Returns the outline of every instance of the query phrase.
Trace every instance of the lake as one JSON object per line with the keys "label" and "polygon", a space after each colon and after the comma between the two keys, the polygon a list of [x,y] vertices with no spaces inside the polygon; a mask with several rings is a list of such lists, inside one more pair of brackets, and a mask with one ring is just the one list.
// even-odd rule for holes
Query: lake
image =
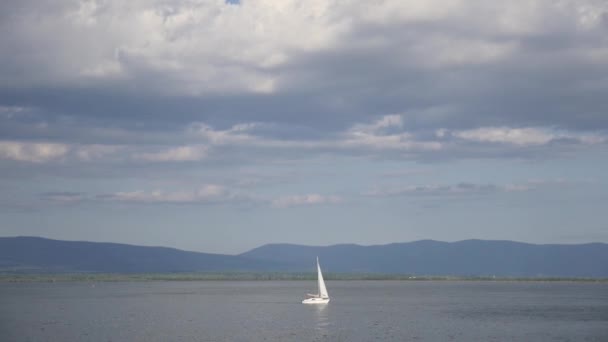
{"label": "lake", "polygon": [[404,281],[327,281],[331,300],[328,305],[314,306],[300,304],[306,292],[315,292],[317,282],[311,281],[180,281],[174,282],[77,282],[55,283],[0,283],[0,341],[375,341],[608,341],[608,284],[579,282]]}

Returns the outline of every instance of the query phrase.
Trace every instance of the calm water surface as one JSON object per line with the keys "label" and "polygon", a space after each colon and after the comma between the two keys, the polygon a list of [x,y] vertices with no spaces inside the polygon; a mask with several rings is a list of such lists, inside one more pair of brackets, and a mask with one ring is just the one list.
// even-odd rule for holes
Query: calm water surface
{"label": "calm water surface", "polygon": [[299,304],[304,294],[313,291],[317,283],[305,281],[231,282],[209,281],[199,282],[42,283],[0,284],[0,341],[374,341],[608,341],[608,283],[544,282],[350,281],[327,281],[332,300],[328,305],[310,306]]}

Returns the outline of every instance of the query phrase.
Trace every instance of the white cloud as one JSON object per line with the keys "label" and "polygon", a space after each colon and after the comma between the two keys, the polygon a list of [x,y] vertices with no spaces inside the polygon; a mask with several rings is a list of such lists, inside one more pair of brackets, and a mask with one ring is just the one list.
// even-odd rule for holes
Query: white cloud
{"label": "white cloud", "polygon": [[69,151],[69,146],[65,144],[55,143],[38,143],[24,142],[0,141],[0,159],[8,159],[12,160],[39,163],[50,161],[58,160],[66,156]]}
{"label": "white cloud", "polygon": [[452,185],[419,185],[397,186],[377,188],[367,192],[363,195],[374,197],[412,196],[465,196],[480,195],[504,192],[529,191],[533,188],[528,184],[511,184],[507,185],[483,184],[477,184],[464,182]]}
{"label": "white cloud", "polygon": [[359,133],[372,134],[382,132],[383,129],[396,128],[403,128],[403,120],[401,115],[392,114],[390,115],[386,115],[381,118],[370,124],[366,124],[360,123],[354,125],[350,130],[353,133]]}
{"label": "white cloud", "polygon": [[482,128],[453,132],[452,135],[462,139],[480,142],[505,143],[523,146],[530,145],[538,145],[545,144],[554,139],[554,135],[538,129],[532,128],[519,128],[497,127],[484,127]]}
{"label": "white cloud", "polygon": [[363,194],[363,195],[373,197],[415,196],[450,197],[488,195],[492,194],[525,192],[553,188],[561,188],[568,186],[586,184],[595,182],[592,180],[567,180],[560,177],[555,179],[531,179],[516,183],[502,184],[480,184],[464,182],[456,184],[432,185],[421,185],[391,186],[377,187]]}
{"label": "white cloud", "polygon": [[351,148],[364,148],[411,151],[422,150],[430,151],[442,149],[442,144],[437,141],[416,141],[412,134],[402,130],[403,126],[402,116],[398,115],[387,115],[370,124],[355,124],[348,130],[342,134],[342,139],[335,142],[336,147]]}
{"label": "white cloud", "polygon": [[164,150],[159,152],[153,152],[139,153],[135,155],[135,158],[147,161],[156,162],[172,162],[195,161],[203,160],[207,155],[208,150],[207,146],[197,145],[195,146],[181,146]]}
{"label": "white cloud", "polygon": [[96,144],[89,145],[82,145],[75,148],[74,151],[76,156],[79,160],[86,161],[100,160],[101,159],[120,152],[127,148],[124,146],[108,145]]}
{"label": "white cloud", "polygon": [[600,144],[608,142],[608,137],[600,135],[594,134],[580,134],[575,136],[577,140],[584,144],[592,145],[596,144]]}
{"label": "white cloud", "polygon": [[[74,144],[51,142],[47,142],[41,143],[37,142],[17,141],[0,141],[0,159],[28,162],[41,164],[59,161],[66,162],[87,162],[100,161],[105,162],[114,161],[123,161],[129,158],[128,154],[142,148],[137,146],[121,145],[91,144]],[[164,156],[168,158],[171,150],[163,152],[167,155],[161,153],[148,155],[144,152],[135,153],[135,155],[141,154],[151,158],[155,156],[159,159]],[[183,152],[181,156],[187,158],[187,153]],[[179,149],[176,153],[179,158]]]}
{"label": "white cloud", "polygon": [[[550,128],[526,127],[522,128],[500,127],[483,127],[467,130],[438,129],[421,136],[415,131],[408,131],[401,115],[385,115],[374,121],[356,123],[338,133],[314,138],[286,138],[281,131],[286,126],[269,123],[245,122],[235,124],[226,129],[217,129],[203,122],[195,122],[187,125],[185,129],[171,134],[162,133],[134,133],[129,136],[126,130],[104,132],[92,127],[90,136],[98,140],[134,142],[130,144],[113,145],[100,143],[80,144],[0,141],[0,159],[45,163],[60,160],[68,162],[122,162],[130,160],[154,163],[174,163],[210,160],[226,151],[236,158],[245,156],[242,152],[248,149],[252,157],[273,158],[276,152],[288,150],[301,154],[329,153],[334,154],[363,154],[371,156],[393,155],[397,154],[409,157],[440,155],[445,152],[457,157],[466,156],[484,155],[484,149],[489,143],[501,151],[515,150],[545,146],[543,151],[558,150],[560,145],[595,145],[608,143],[608,138],[605,134],[593,132],[557,131]],[[56,134],[69,130],[73,126],[58,127],[54,124],[47,128],[49,133]],[[224,147],[238,147],[238,150],[220,150]],[[136,143],[143,140],[150,144]]]}
{"label": "white cloud", "polygon": [[343,200],[337,196],[326,196],[318,194],[308,194],[306,195],[302,195],[286,196],[278,198],[272,201],[272,206],[278,208],[285,208],[299,206],[317,205],[328,204],[334,204],[339,203]]}
{"label": "white cloud", "polygon": [[321,140],[282,140],[255,135],[253,131],[260,126],[273,127],[269,125],[264,125],[256,123],[244,123],[238,124],[226,130],[217,130],[206,124],[199,122],[188,125],[187,134],[197,137],[213,145],[219,146],[228,145],[283,149],[287,148],[308,150],[312,149],[331,150],[351,150],[364,149],[412,151],[421,150],[441,150],[441,143],[436,141],[416,141],[411,134],[402,130],[403,125],[401,115],[386,115],[371,123],[357,123],[350,128],[334,137]]}
{"label": "white cloud", "polygon": [[436,151],[442,149],[442,143],[435,141],[417,141],[413,139],[409,133],[394,134],[388,135],[378,135],[359,132],[349,132],[344,140],[335,142],[337,146],[350,149],[369,148],[376,150],[390,150],[413,151]]}
{"label": "white cloud", "polygon": [[98,198],[106,200],[127,202],[140,203],[174,203],[178,204],[193,203],[217,203],[225,201],[229,199],[231,195],[226,188],[220,185],[212,184],[208,184],[195,190],[181,191],[163,191],[159,190],[151,191],[142,191],[120,192],[99,196]]}
{"label": "white cloud", "polygon": [[[111,79],[118,77],[126,79],[138,78],[145,73],[154,73],[164,80],[163,84],[146,84],[147,89],[151,87],[164,93],[197,94],[220,91],[273,92],[276,78],[265,71],[288,62],[293,53],[319,50],[328,46],[342,29],[340,22],[332,20],[332,4],[324,0],[302,2],[293,0],[279,1],[243,1],[239,6],[222,0],[206,1],[128,1],[101,1],[63,2],[49,11],[36,11],[35,7],[23,6],[30,11],[20,12],[10,24],[7,34],[20,39],[0,39],[3,44],[15,52],[15,57],[27,57],[24,62],[34,66],[38,73],[30,73],[27,79],[11,79],[6,82],[70,83],[80,78]],[[44,47],[47,53],[40,56],[26,52],[33,46]],[[53,39],[61,35],[61,40]]]}
{"label": "white cloud", "polygon": [[[518,146],[524,146],[543,145],[559,139],[566,139],[575,141],[582,144],[599,144],[607,141],[606,137],[591,133],[579,133],[557,132],[549,129],[529,128],[490,127],[489,127],[483,127],[475,129],[450,132],[452,136],[469,141],[482,142],[510,144]],[[435,133],[440,138],[445,136],[447,130],[439,130]]]}
{"label": "white cloud", "polygon": [[205,123],[201,122],[195,122],[190,124],[186,130],[186,134],[192,135],[213,145],[229,145],[250,144],[261,143],[255,136],[248,134],[248,132],[259,125],[255,123],[240,123],[235,125],[229,129],[225,130],[217,130]]}
{"label": "white cloud", "polygon": [[[417,63],[419,67],[486,63],[514,54],[519,48],[516,39],[495,39],[499,35],[528,36],[545,32],[574,30],[591,31],[603,25],[602,12],[608,6],[600,1],[561,1],[541,0],[530,3],[524,2],[450,1],[390,0],[375,2],[320,0],[303,1],[291,0],[245,0],[236,6],[223,0],[205,1],[107,1],[61,1],[51,10],[45,10],[43,6],[23,6],[15,17],[6,17],[5,34],[0,43],[13,53],[10,63],[30,65],[33,71],[22,78],[3,78],[6,85],[28,82],[50,84],[71,83],[81,79],[122,79],[131,81],[152,74],[164,81],[160,84],[150,83],[141,85],[166,93],[195,94],[240,91],[268,93],[277,91],[284,81],[279,69],[303,54],[361,45],[361,29],[380,28],[378,40],[387,31],[396,31],[399,25],[430,24],[440,25],[445,29],[439,32],[433,30],[423,35],[415,31],[411,37],[405,29],[406,45],[395,45],[388,36],[385,43],[402,59],[401,64]],[[44,48],[45,54],[31,54],[31,48]],[[471,33],[464,38],[462,31]]]}
{"label": "white cloud", "polygon": [[459,0],[452,0],[442,1],[442,6],[439,6],[431,1],[417,1],[415,0],[393,1],[388,0],[380,4],[376,3],[363,3],[359,6],[354,6],[355,1],[350,3],[350,8],[354,15],[361,18],[364,22],[370,22],[379,24],[396,21],[405,22],[421,22],[439,20],[454,14],[459,14],[464,6],[463,2]]}

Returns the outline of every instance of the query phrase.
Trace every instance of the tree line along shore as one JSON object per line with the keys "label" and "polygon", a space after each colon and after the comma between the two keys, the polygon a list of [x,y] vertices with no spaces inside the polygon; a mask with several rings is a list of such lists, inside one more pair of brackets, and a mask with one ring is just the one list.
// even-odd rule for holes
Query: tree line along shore
{"label": "tree line along shore", "polygon": [[[133,281],[273,281],[316,280],[316,273],[261,272],[206,272],[204,273],[127,273],[123,274],[113,273],[41,273],[37,274],[23,273],[0,273],[0,282],[110,282]],[[357,273],[329,273],[324,276],[327,281],[338,280],[384,280],[407,281],[566,281],[589,282],[608,282],[608,278],[583,278],[561,277],[548,277],[540,275],[536,277],[473,276],[441,276],[394,274]]]}

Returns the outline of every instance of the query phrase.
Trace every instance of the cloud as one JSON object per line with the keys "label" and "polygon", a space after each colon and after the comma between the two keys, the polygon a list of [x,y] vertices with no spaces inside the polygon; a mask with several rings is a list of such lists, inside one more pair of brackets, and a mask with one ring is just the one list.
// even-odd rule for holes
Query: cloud
{"label": "cloud", "polygon": [[386,115],[374,122],[370,124],[356,124],[350,129],[352,132],[359,133],[375,134],[391,128],[403,128],[403,123],[402,116],[397,114],[390,115]]}
{"label": "cloud", "polygon": [[89,145],[81,145],[74,148],[74,153],[77,159],[83,162],[100,160],[109,156],[116,155],[127,148],[124,146],[110,145],[94,144]]}
{"label": "cloud", "polygon": [[44,163],[61,159],[72,162],[133,161],[140,163],[171,163],[209,161],[217,156],[237,162],[291,155],[337,154],[422,160],[488,157],[492,158],[560,155],[572,145],[598,145],[608,142],[608,108],[603,94],[608,93],[608,18],[608,5],[601,1],[550,1],[495,3],[477,0],[440,2],[391,0],[370,4],[353,1],[243,1],[236,4],[223,1],[200,2],[184,1],[73,1],[45,2],[26,0],[0,4],[1,45],[11,52],[0,55],[0,134],[9,142],[63,146],[66,151],[43,157],[43,153],[9,152],[16,148],[2,147],[0,158]]}
{"label": "cloud", "polygon": [[574,186],[593,182],[593,180],[569,180],[560,178],[554,179],[530,179],[519,183],[501,184],[479,184],[467,182],[463,182],[455,184],[435,185],[398,185],[378,187],[364,193],[363,196],[378,197],[403,197],[407,196],[416,197],[452,197],[473,196],[490,195],[504,193],[511,193],[526,192],[557,187],[562,188],[565,186]]}
{"label": "cloud", "polygon": [[124,145],[84,144],[42,143],[6,141],[0,141],[0,159],[41,164],[60,161],[66,163],[78,163],[101,162],[111,163],[129,161],[129,160],[151,162],[171,162],[198,161],[204,159],[207,153],[207,147],[199,145],[183,146],[151,151],[151,147],[135,145],[129,146]]}
{"label": "cloud", "polygon": [[[15,52],[3,59],[13,66],[25,63],[35,66],[37,73],[29,73],[24,79],[10,78],[6,82],[33,83],[56,83],[71,84],[83,80],[88,83],[103,81],[136,81],[147,89],[167,93],[196,94],[221,91],[244,91],[256,93],[273,92],[274,76],[264,70],[286,63],[294,51],[313,51],[327,46],[334,38],[341,27],[330,20],[328,2],[314,1],[303,4],[296,1],[245,1],[237,5],[222,1],[201,2],[181,1],[134,1],[127,3],[112,1],[62,1],[49,11],[46,4],[13,6],[14,16],[4,16],[5,29],[16,39],[3,38],[3,44]],[[29,44],[46,48],[50,58],[27,54],[30,49]],[[164,79],[162,83],[145,83],[145,79],[152,75]],[[57,34],[62,34],[63,39],[47,43]]]}
{"label": "cloud", "polygon": [[386,115],[371,124],[356,124],[342,134],[343,139],[338,141],[337,145],[341,147],[352,148],[369,148],[383,150],[383,149],[408,151],[411,150],[438,150],[442,148],[442,144],[437,141],[416,141],[412,134],[402,130],[403,125],[401,115]]}
{"label": "cloud", "polygon": [[506,185],[484,184],[477,184],[464,182],[453,185],[421,185],[401,186],[386,188],[378,188],[364,194],[367,196],[377,197],[412,196],[442,196],[470,196],[485,195],[503,192],[511,192],[528,191],[532,189],[532,186],[528,184],[510,184]]}
{"label": "cloud", "polygon": [[0,141],[0,159],[6,159],[18,161],[22,161],[35,163],[39,163],[61,159],[68,153],[69,149],[68,145],[57,143],[34,143],[24,142],[4,141]]}
{"label": "cloud", "polygon": [[524,146],[527,145],[540,145],[548,143],[555,137],[541,130],[530,128],[515,129],[504,127],[496,128],[492,127],[488,128],[485,127],[472,130],[459,131],[453,133],[454,136],[462,139],[480,142],[505,143]]}
{"label": "cloud", "polygon": [[[52,203],[66,205],[86,202],[91,205],[104,202],[109,203],[151,204],[179,204],[202,205],[239,205],[243,204],[269,206],[275,208],[287,208],[301,206],[312,206],[343,203],[343,197],[332,195],[323,195],[314,193],[302,195],[291,195],[279,196],[274,198],[256,193],[255,187],[248,187],[236,180],[231,184],[217,184],[209,183],[192,189],[180,190],[147,190],[121,191],[106,193],[90,193],[66,191],[58,191],[46,192],[39,194],[40,199]],[[247,188],[246,192],[242,191]]]}
{"label": "cloud", "polygon": [[431,169],[421,168],[409,168],[405,169],[402,169],[393,171],[383,172],[381,175],[382,178],[405,178],[417,175],[431,174],[433,172]]}
{"label": "cloud", "polygon": [[195,203],[210,204],[223,202],[234,197],[224,186],[213,184],[207,184],[195,190],[179,191],[163,191],[159,190],[153,191],[141,191],[121,192],[99,195],[95,198],[99,200],[138,203],[169,203],[180,204]]}
{"label": "cloud", "polygon": [[[558,140],[571,140],[578,143],[589,144],[598,144],[607,141],[606,137],[593,134],[578,134],[551,132],[550,130],[544,130],[536,128],[520,128],[498,127],[484,127],[471,130],[457,131],[451,133],[454,137],[482,143],[486,142],[495,143],[503,143],[521,146],[538,145],[543,145]],[[438,137],[444,137],[447,130],[439,130],[437,133]]]}
{"label": "cloud", "polygon": [[[311,157],[321,154],[344,155],[362,155],[370,157],[405,158],[414,160],[452,158],[532,157],[536,155],[548,156],[565,150],[564,146],[578,146],[605,145],[608,141],[608,135],[602,132],[578,132],[558,131],[548,128],[482,127],[470,130],[452,130],[443,128],[432,131],[408,131],[402,115],[391,114],[366,122],[355,123],[341,131],[334,134],[320,137],[281,136],[280,131],[284,130],[286,126],[248,122],[242,122],[221,130],[201,122],[194,122],[172,133],[134,132],[126,139],[127,132],[108,130],[103,131],[93,128],[89,137],[93,144],[49,142],[45,143],[14,141],[0,141],[0,159],[41,164],[59,161],[73,165],[88,163],[152,163],[215,162],[220,158],[241,162],[248,160],[270,160],[283,158],[287,152],[292,156]],[[62,133],[69,128],[54,124],[46,128]],[[123,136],[122,144],[109,144]],[[86,135],[82,130],[79,134]]]}
{"label": "cloud", "polygon": [[188,125],[186,132],[213,145],[242,145],[254,143],[260,143],[260,141],[254,136],[248,133],[260,125],[256,123],[238,123],[228,129],[224,130],[215,129],[209,125],[201,122],[195,122]]}
{"label": "cloud", "polygon": [[196,122],[189,125],[186,131],[187,135],[199,139],[213,146],[229,146],[252,147],[267,149],[287,149],[318,152],[323,151],[327,152],[354,151],[361,149],[390,150],[402,150],[406,151],[419,150],[436,150],[441,148],[441,142],[423,141],[417,141],[410,133],[402,131],[401,115],[386,115],[370,123],[355,123],[349,128],[332,136],[328,136],[321,139],[296,139],[287,137],[281,139],[273,137],[271,131],[284,129],[284,127],[269,124],[251,123],[239,123],[225,130],[219,130],[200,122]]}
{"label": "cloud", "polygon": [[272,206],[278,208],[286,208],[300,206],[320,205],[327,204],[334,204],[342,202],[342,198],[335,196],[326,196],[318,194],[308,194],[306,195],[300,195],[286,196],[278,198],[272,201]]}
{"label": "cloud", "polygon": [[43,199],[52,202],[66,204],[86,201],[90,203],[99,202],[115,202],[149,204],[223,204],[252,203],[269,205],[275,208],[286,208],[300,206],[305,206],[342,203],[343,199],[339,196],[314,194],[283,196],[272,199],[265,198],[259,195],[242,193],[228,187],[217,184],[207,184],[193,190],[167,191],[161,190],[145,191],[141,190],[135,191],[125,191],[90,195],[80,192],[70,192],[66,191],[48,192],[39,195]]}
{"label": "cloud", "polygon": [[208,149],[206,146],[202,146],[183,146],[172,148],[159,152],[151,152],[136,154],[135,158],[147,161],[156,162],[173,162],[194,161],[198,161],[203,159],[206,157]]}
{"label": "cloud", "polygon": [[49,201],[61,203],[71,203],[80,202],[86,199],[86,194],[81,192],[69,192],[66,191],[62,192],[45,192],[40,195],[42,199]]}

